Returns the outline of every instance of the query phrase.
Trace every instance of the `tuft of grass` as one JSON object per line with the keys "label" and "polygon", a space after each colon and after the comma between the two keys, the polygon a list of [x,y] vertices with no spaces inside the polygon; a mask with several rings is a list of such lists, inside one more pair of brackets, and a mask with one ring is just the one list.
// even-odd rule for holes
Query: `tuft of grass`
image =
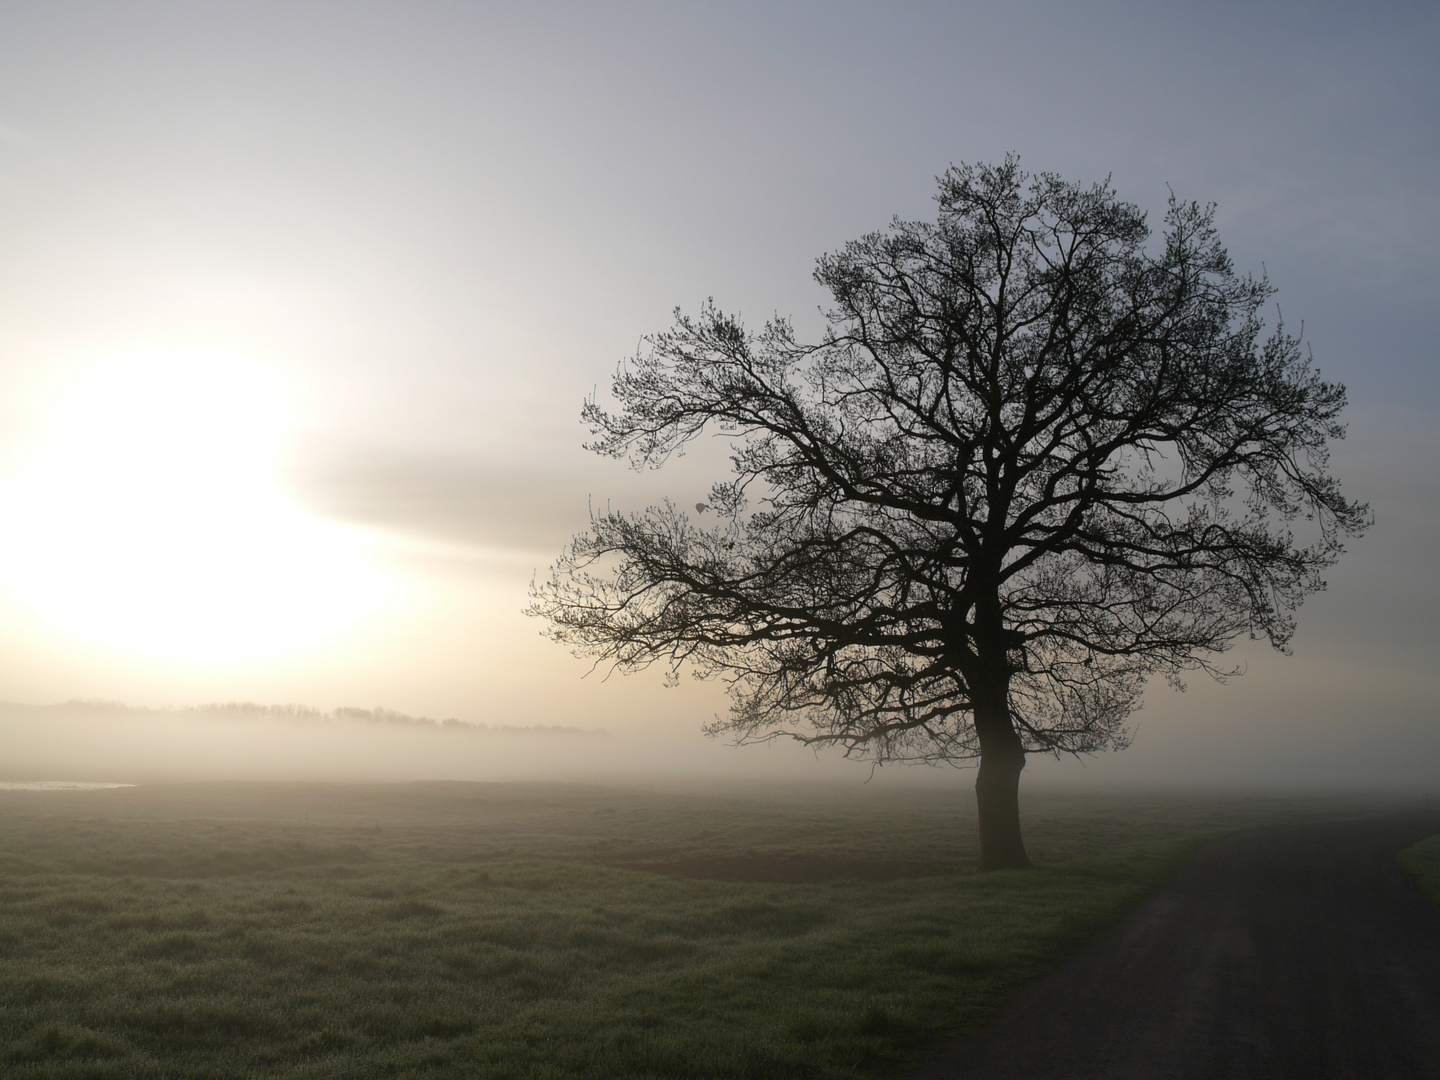
{"label": "tuft of grass", "polygon": [[1399,858],[1401,866],[1415,876],[1420,885],[1430,897],[1440,904],[1440,833],[1420,841],[1400,853]]}
{"label": "tuft of grass", "polygon": [[969,796],[966,792],[672,794],[552,785],[218,785],[152,788],[42,802],[0,796],[0,1074],[16,1080],[265,1077],[312,1080],[345,1074],[442,1078],[861,1078],[900,1074],[939,1040],[979,1024],[1016,985],[1037,975],[1168,877],[1208,834],[1312,811],[1291,803],[1143,798],[1034,798],[1027,826],[1039,869],[976,875]]}

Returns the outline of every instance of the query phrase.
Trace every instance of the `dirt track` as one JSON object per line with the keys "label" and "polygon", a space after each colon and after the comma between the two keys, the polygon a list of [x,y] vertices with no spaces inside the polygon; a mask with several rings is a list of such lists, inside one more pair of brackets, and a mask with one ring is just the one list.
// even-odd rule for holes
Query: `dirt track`
{"label": "dirt track", "polygon": [[917,1073],[916,1080],[1295,1080],[1440,1078],[1440,910],[1395,863],[1398,850],[1440,829],[1440,813],[1410,814],[1361,821],[1266,830],[1229,839],[1203,851],[1186,872],[1105,937],[1017,996],[992,1024]]}

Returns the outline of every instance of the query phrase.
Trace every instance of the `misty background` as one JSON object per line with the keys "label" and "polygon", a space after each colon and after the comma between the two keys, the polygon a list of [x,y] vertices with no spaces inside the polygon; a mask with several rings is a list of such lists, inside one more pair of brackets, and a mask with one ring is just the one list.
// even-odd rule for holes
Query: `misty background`
{"label": "misty background", "polygon": [[[1218,204],[1218,228],[1240,270],[1269,274],[1288,325],[1302,326],[1322,373],[1350,387],[1350,433],[1333,460],[1347,493],[1373,503],[1376,522],[1303,609],[1292,658],[1239,642],[1240,679],[1149,690],[1131,750],[1087,761],[1032,759],[1026,784],[1175,783],[1292,787],[1433,785],[1440,759],[1440,574],[1440,390],[1432,325],[1440,285],[1438,11],[1428,4],[547,4],[55,4],[0,9],[0,701],[0,780],[46,779],[781,775],[866,779],[868,767],[784,745],[733,750],[698,733],[727,702],[717,685],[590,673],[521,614],[529,586],[597,507],[695,502],[727,468],[724,445],[704,445],[658,472],[637,475],[581,450],[580,402],[679,307],[693,311],[709,296],[755,325],[777,311],[814,336],[825,298],[809,277],[815,257],[890,220],[931,215],[934,177],[952,163],[1021,154],[1024,167],[1112,185],[1157,218],[1169,194]],[[338,718],[310,725],[184,710],[218,700],[388,710],[479,726],[435,729]],[[874,782],[956,782],[949,770],[893,769]],[[56,702],[125,701],[131,709]]]}

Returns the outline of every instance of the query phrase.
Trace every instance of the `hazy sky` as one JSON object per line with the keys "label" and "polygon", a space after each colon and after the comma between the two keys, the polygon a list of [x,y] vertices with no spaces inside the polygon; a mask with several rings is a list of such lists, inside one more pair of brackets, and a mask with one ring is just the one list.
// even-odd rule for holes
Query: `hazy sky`
{"label": "hazy sky", "polygon": [[1439,8],[1432,4],[713,4],[253,3],[229,5],[49,2],[0,6],[0,700],[44,702],[84,696],[153,704],[233,699],[367,705],[482,721],[693,731],[724,704],[715,688],[592,676],[520,614],[530,580],[586,522],[589,499],[625,506],[703,495],[721,464],[707,452],[643,477],[582,451],[579,403],[647,333],[709,297],[757,322],[777,310],[813,330],[822,296],[809,277],[814,257],[899,215],[928,216],[935,175],[951,163],[1021,153],[1024,165],[1086,181],[1111,176],[1120,195],[1155,211],[1168,193],[1217,203],[1221,233],[1241,269],[1269,272],[1288,322],[1303,324],[1321,370],[1351,388],[1351,435],[1334,460],[1349,492],[1374,503],[1376,523],[1303,611],[1293,659],[1242,649],[1250,674],[1224,687],[1150,691],[1136,747],[1088,774],[1229,775],[1440,772],[1436,612],[1440,605],[1440,389],[1433,321],[1440,294]]}

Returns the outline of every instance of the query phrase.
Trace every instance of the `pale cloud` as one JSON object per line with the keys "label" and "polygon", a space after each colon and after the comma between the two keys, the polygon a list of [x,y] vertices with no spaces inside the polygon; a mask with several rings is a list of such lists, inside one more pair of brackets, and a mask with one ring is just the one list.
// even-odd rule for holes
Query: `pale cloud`
{"label": "pale cloud", "polygon": [[576,479],[538,472],[523,463],[510,470],[490,463],[404,452],[362,451],[292,468],[288,476],[297,500],[318,516],[384,531],[485,548],[527,551],[548,559],[565,539],[588,521],[589,493]]}

